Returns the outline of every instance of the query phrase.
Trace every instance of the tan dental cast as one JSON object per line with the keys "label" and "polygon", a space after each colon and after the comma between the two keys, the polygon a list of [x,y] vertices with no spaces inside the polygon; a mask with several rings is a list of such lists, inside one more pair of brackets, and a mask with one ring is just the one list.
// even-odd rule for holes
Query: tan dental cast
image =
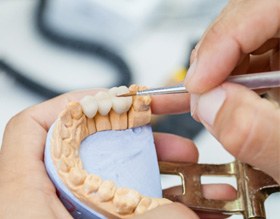
{"label": "tan dental cast", "polygon": [[148,124],[151,118],[151,111],[150,107],[151,99],[149,96],[133,97],[117,97],[115,96],[130,91],[135,91],[145,88],[133,85],[128,88],[124,86],[112,88],[108,91],[101,91],[94,96],[86,96],[79,102],[71,102],[59,116],[54,128],[51,140],[51,151],[52,157],[59,175],[62,180],[77,198],[95,210],[110,218],[127,218],[139,214],[163,204],[169,203],[172,201],[162,198],[156,198],[144,197],[137,191],[127,188],[117,188],[113,181],[103,180],[98,176],[93,174],[89,174],[83,167],[82,162],[79,156],[79,149],[81,141],[88,136],[96,132],[106,130],[120,130],[137,127]]}

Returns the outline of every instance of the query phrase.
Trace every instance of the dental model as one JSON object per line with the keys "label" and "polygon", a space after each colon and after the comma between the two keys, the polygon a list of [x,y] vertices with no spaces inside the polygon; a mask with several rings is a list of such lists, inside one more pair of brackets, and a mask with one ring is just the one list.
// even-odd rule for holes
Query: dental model
{"label": "dental model", "polygon": [[145,125],[149,123],[151,118],[151,111],[150,107],[151,99],[149,96],[121,97],[116,97],[116,95],[139,90],[144,88],[133,85],[128,88],[124,86],[112,88],[108,91],[101,91],[94,96],[86,96],[79,102],[73,102],[69,103],[65,110],[60,114],[58,119],[54,126],[51,139],[51,157],[60,178],[72,193],[82,202],[96,211],[109,218],[128,218],[143,213],[160,205],[172,202],[163,198],[153,198],[142,195],[136,190],[128,188],[118,188],[114,182],[110,180],[103,180],[100,176],[93,174],[89,174],[84,168],[79,155],[79,148],[82,141],[88,136],[100,131],[111,130],[123,130],[137,127]]}

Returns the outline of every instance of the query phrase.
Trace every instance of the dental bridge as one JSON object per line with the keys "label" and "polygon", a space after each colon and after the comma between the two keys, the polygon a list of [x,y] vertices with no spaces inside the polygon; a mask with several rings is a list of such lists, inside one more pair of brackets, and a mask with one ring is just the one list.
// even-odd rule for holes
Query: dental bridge
{"label": "dental bridge", "polygon": [[[151,100],[150,96],[116,97],[119,95],[130,92],[135,92],[145,88],[135,85],[133,85],[128,88],[124,86],[112,88],[107,91],[101,91],[93,96],[86,96],[79,102],[70,102],[65,109],[58,117],[53,130],[51,138],[51,157],[60,178],[70,191],[76,197],[83,203],[108,218],[117,218],[115,219],[128,218],[143,213],[159,206],[173,202],[173,201],[180,202],[193,209],[199,211],[213,213],[219,213],[228,215],[237,214],[242,214],[246,219],[253,218],[265,218],[264,200],[272,193],[280,191],[280,187],[272,178],[261,171],[238,161],[238,160],[231,163],[218,165],[174,162],[159,162],[160,172],[164,174],[172,174],[180,176],[182,181],[182,194],[175,193],[168,189],[163,191],[163,198],[155,198],[146,196],[133,189],[120,187],[118,188],[112,180],[104,180],[99,176],[95,174],[89,174],[84,168],[79,155],[79,149],[82,140],[91,135],[97,132],[108,130],[123,130],[143,126],[150,123],[151,117],[151,110],[150,106]],[[237,183],[237,195],[235,200],[225,201],[207,199],[203,197],[201,181],[201,175],[220,176],[235,176]]]}

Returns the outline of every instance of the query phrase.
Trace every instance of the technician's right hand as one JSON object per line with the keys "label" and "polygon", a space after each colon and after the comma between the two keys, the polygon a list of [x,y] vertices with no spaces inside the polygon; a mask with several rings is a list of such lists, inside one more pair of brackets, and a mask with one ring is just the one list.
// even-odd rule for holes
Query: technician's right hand
{"label": "technician's right hand", "polygon": [[[217,19],[204,35],[193,52],[191,60],[192,63],[186,79],[185,84],[191,94],[191,110],[194,117],[203,123],[206,128],[216,137],[227,150],[239,160],[257,167],[271,176],[280,184],[280,110],[279,105],[261,97],[256,93],[240,85],[222,82],[231,74],[235,74],[255,72],[280,70],[280,56],[279,52],[280,44],[280,0],[235,0],[230,2]],[[274,97],[280,99],[280,90],[274,89]]]}

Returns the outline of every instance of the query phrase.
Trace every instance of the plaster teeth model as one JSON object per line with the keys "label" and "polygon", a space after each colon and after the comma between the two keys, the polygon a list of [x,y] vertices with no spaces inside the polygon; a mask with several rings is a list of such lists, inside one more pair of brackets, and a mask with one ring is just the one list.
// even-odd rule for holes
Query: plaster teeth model
{"label": "plaster teeth model", "polygon": [[112,107],[114,111],[118,114],[121,114],[126,112],[130,109],[132,101],[132,98],[130,97],[115,97],[113,98],[112,99]]}
{"label": "plaster teeth model", "polygon": [[112,97],[114,97],[118,95],[118,91],[119,87],[113,87],[109,89],[108,92]]}
{"label": "plaster teeth model", "polygon": [[139,203],[141,199],[141,195],[136,191],[131,189],[123,188],[119,188],[116,192],[113,202],[117,209],[117,212],[121,214],[129,214],[133,213],[133,212]]}
{"label": "plaster teeth model", "polygon": [[[144,199],[143,197],[135,210],[136,215],[137,214],[141,214],[145,212],[154,208],[158,207],[161,203],[159,200],[159,203],[156,199],[152,199],[150,198],[144,197]],[[162,199],[163,202],[166,200]]]}
{"label": "plaster teeth model", "polygon": [[122,86],[118,87],[114,87],[109,90],[109,94],[111,95],[112,99],[112,107],[114,111],[118,114],[121,114],[126,112],[130,109],[132,102],[132,97],[117,97],[115,96],[120,95],[129,92],[129,89],[125,86]]}
{"label": "plaster teeth model", "polygon": [[112,101],[111,97],[108,92],[102,91],[98,92],[95,96],[95,97],[98,103],[98,112],[103,116],[104,116],[108,114],[112,107]]}
{"label": "plaster teeth model", "polygon": [[101,177],[98,176],[93,174],[89,174],[91,175],[88,175],[84,183],[83,188],[85,195],[87,195],[97,192],[97,191],[99,188],[102,182],[102,181]]}
{"label": "plaster teeth model", "polygon": [[115,186],[114,182],[107,180],[103,182],[100,186],[97,192],[98,197],[101,202],[105,202],[111,200],[114,196],[116,190],[116,186]]}
{"label": "plaster teeth model", "polygon": [[114,218],[118,219],[131,217],[137,214],[141,214],[160,205],[172,202],[161,197],[161,189],[159,172],[151,128],[147,126],[151,118],[151,111],[150,106],[151,98],[147,96],[125,97],[116,97],[116,95],[144,88],[133,85],[129,88],[123,86],[113,88],[106,92],[102,90],[93,96],[86,96],[78,103],[69,103],[65,110],[60,114],[57,120],[48,133],[45,152],[45,165],[50,177],[54,183],[61,199],[74,218]]}
{"label": "plaster teeth model", "polygon": [[93,118],[96,114],[98,110],[98,103],[95,97],[93,96],[88,96],[90,95],[86,96],[80,101],[80,105],[81,104],[84,114],[89,118]]}

